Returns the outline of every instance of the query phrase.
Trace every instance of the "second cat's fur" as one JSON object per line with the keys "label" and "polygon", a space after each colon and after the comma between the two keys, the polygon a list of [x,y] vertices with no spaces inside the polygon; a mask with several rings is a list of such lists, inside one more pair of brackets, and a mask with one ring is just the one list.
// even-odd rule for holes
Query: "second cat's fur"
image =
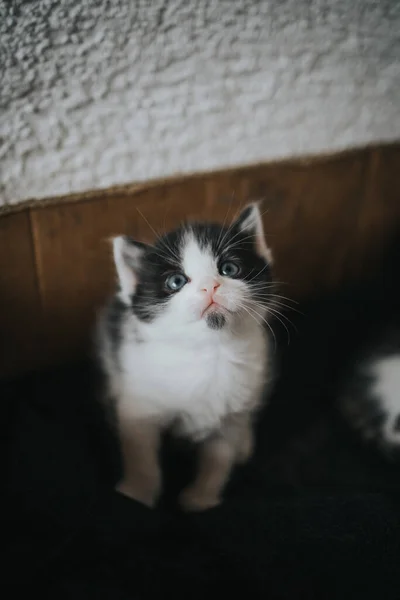
{"label": "second cat's fur", "polygon": [[339,398],[338,403],[342,413],[349,423],[360,435],[364,440],[377,446],[385,455],[400,460],[400,327],[398,323],[391,323],[359,354],[347,377]]}
{"label": "second cat's fur", "polygon": [[188,510],[202,510],[217,505],[234,464],[248,460],[253,448],[252,422],[271,374],[269,370],[270,346],[265,323],[272,297],[271,256],[266,244],[258,205],[248,206],[230,227],[208,224],[188,224],[159,239],[154,246],[148,246],[125,237],[114,238],[114,257],[120,288],[99,320],[98,335],[99,358],[108,383],[106,393],[115,407],[124,465],[124,476],[118,487],[121,492],[150,506],[155,504],[162,488],[158,455],[161,434],[166,429],[198,443],[199,459],[197,476],[180,498],[181,507]]}

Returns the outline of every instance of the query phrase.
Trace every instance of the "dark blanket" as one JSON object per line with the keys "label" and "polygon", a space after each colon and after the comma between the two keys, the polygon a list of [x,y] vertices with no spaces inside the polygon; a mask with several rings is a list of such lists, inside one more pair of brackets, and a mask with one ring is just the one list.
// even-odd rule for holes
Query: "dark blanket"
{"label": "dark blanket", "polygon": [[[38,593],[40,599],[110,599],[187,598],[246,593],[248,598],[379,598],[400,598],[400,487],[399,466],[385,463],[372,448],[365,448],[345,426],[335,408],[334,398],[346,370],[358,348],[399,303],[393,285],[395,271],[388,270],[389,278],[299,307],[306,314],[295,318],[299,330],[282,354],[280,375],[273,398],[259,420],[257,453],[249,465],[236,471],[221,507],[200,515],[183,515],[175,507],[176,494],[192,473],[193,457],[191,450],[174,447],[166,440],[164,452],[166,493],[159,508],[152,512],[112,491],[118,468],[118,452],[94,398],[90,367],[83,364],[2,384],[1,391],[5,419],[2,433],[4,501],[2,537],[5,599]],[[285,331],[280,342],[285,346]]]}

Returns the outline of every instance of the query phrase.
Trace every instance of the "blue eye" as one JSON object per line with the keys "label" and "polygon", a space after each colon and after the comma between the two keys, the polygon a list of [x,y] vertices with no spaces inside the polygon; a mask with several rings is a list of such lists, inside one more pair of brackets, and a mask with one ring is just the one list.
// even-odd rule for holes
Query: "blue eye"
{"label": "blue eye", "polygon": [[240,270],[239,266],[235,263],[231,261],[227,261],[223,263],[220,266],[219,270],[221,275],[229,277],[234,277],[238,274]]}
{"label": "blue eye", "polygon": [[176,273],[171,275],[166,279],[166,280],[165,284],[168,290],[173,292],[177,292],[178,291],[184,287],[188,281],[187,277],[184,275],[180,273]]}

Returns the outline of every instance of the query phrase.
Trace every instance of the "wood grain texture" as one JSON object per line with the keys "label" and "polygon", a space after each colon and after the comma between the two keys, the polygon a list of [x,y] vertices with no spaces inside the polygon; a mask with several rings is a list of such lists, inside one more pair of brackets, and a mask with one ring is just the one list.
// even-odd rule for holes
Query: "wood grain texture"
{"label": "wood grain texture", "polygon": [[0,219],[1,281],[4,308],[1,314],[1,327],[6,340],[18,339],[25,352],[14,352],[0,368],[2,373],[45,363],[55,363],[78,357],[89,348],[90,333],[98,309],[113,286],[114,276],[109,237],[126,232],[140,240],[151,242],[156,235],[174,227],[187,218],[209,219],[228,222],[249,199],[263,199],[264,222],[268,241],[274,253],[276,278],[284,283],[285,294],[300,300],[364,277],[371,264],[379,262],[381,254],[400,228],[400,199],[397,175],[400,169],[400,146],[354,152],[315,163],[299,162],[266,165],[166,181],[157,186],[117,191],[113,197],[107,194],[69,203],[32,208]]}
{"label": "wood grain texture", "polygon": [[42,347],[42,332],[41,327],[42,315],[39,292],[37,286],[34,249],[31,236],[29,212],[8,215],[0,219],[0,374],[7,374],[17,369],[24,370],[46,363],[48,358]]}

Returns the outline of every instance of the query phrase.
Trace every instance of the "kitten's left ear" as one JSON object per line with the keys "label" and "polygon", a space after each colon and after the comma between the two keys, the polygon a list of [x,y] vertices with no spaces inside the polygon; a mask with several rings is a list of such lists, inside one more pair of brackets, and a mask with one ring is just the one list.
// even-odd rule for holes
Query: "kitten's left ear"
{"label": "kitten's left ear", "polygon": [[138,271],[139,273],[142,258],[146,250],[146,245],[135,241],[127,236],[118,236],[113,239],[113,251],[114,259],[120,286],[120,297],[129,306],[131,297],[135,292],[138,281]]}
{"label": "kitten's left ear", "polygon": [[266,244],[263,223],[258,202],[253,202],[255,203],[248,204],[242,211],[239,216],[233,224],[233,227],[246,234],[254,236],[255,249],[258,255],[266,260],[271,265],[273,261],[271,251]]}

